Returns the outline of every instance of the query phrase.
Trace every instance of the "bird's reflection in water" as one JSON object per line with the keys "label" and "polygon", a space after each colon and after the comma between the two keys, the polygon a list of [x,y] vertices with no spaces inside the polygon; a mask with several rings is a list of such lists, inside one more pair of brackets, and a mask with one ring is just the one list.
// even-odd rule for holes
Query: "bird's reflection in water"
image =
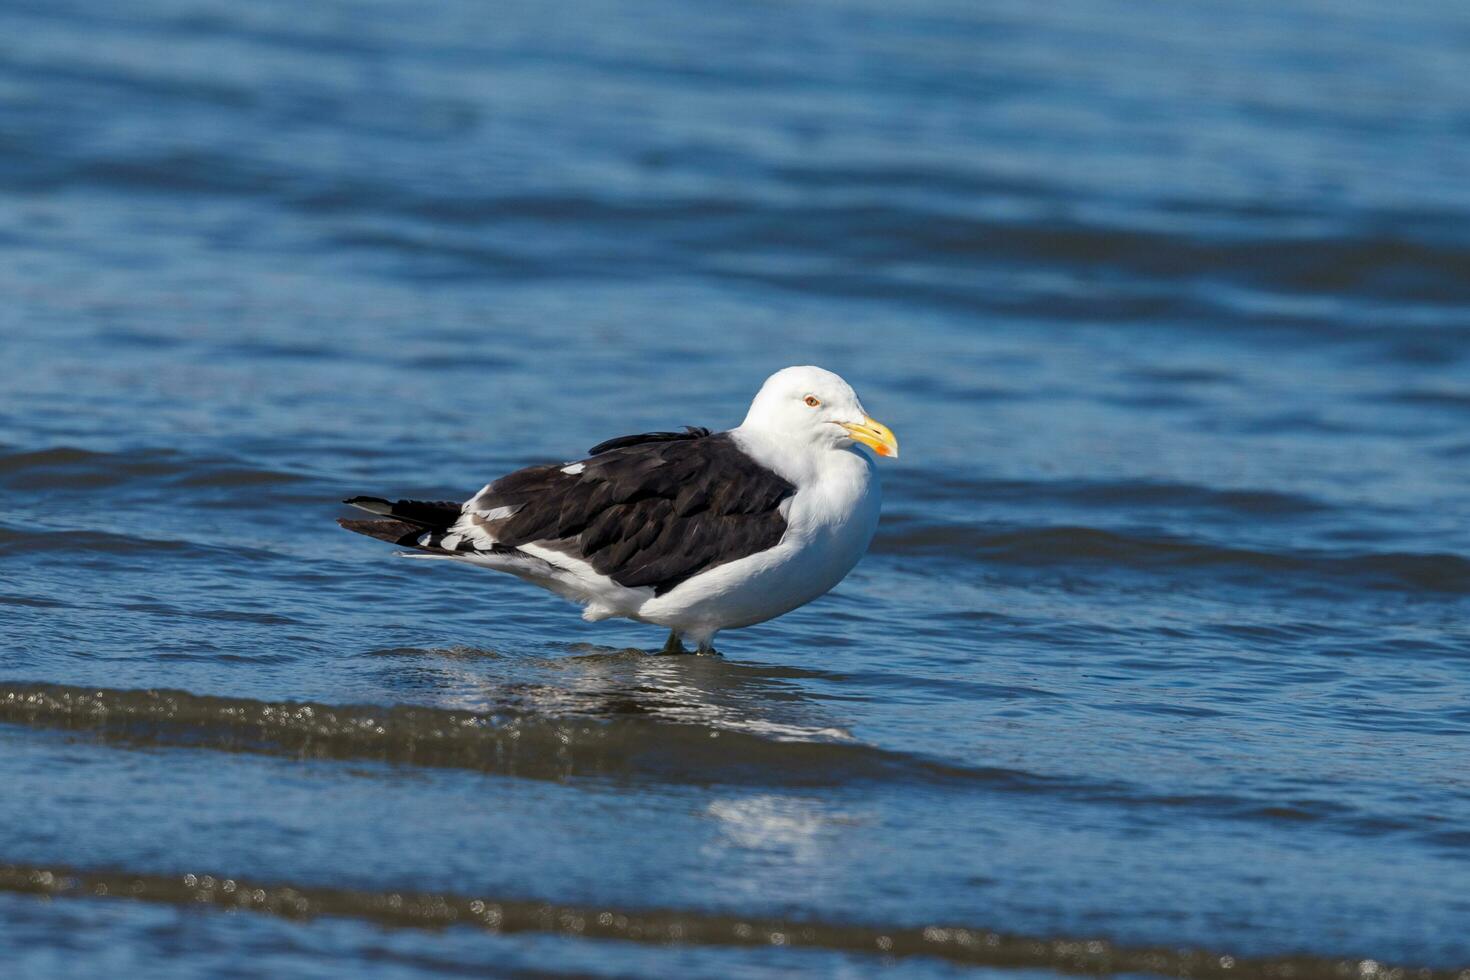
{"label": "bird's reflection in water", "polygon": [[487,713],[506,711],[550,717],[610,718],[636,716],[663,722],[703,726],[718,731],[738,731],[779,740],[849,740],[853,738],[820,697],[802,684],[832,678],[828,673],[797,668],[737,662],[720,657],[693,655],[659,655],[636,649],[577,644],[568,648],[572,656],[524,656],[465,646],[376,650],[371,655],[393,657],[397,662],[379,678],[395,695],[421,701],[427,694],[436,706]]}
{"label": "bird's reflection in water", "polygon": [[811,862],[823,853],[842,829],[862,823],[861,819],[847,812],[835,809],[827,801],[795,795],[763,793],[752,795],[722,797],[711,802],[706,809],[707,814],[718,821],[724,843],[747,849],[780,853],[785,859]]}

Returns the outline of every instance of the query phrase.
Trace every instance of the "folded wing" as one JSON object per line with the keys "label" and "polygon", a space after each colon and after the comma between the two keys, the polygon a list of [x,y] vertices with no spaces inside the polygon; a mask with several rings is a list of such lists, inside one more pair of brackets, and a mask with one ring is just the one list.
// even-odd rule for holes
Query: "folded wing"
{"label": "folded wing", "polygon": [[530,467],[500,478],[467,503],[459,520],[433,543],[450,551],[469,552],[532,546],[553,565],[558,555],[588,563],[597,572],[628,588],[651,587],[660,595],[702,571],[775,547],[787,529],[780,504],[796,491],[792,484],[747,456],[729,434],[692,429],[682,433],[650,433],[600,443],[589,458],[573,464]]}

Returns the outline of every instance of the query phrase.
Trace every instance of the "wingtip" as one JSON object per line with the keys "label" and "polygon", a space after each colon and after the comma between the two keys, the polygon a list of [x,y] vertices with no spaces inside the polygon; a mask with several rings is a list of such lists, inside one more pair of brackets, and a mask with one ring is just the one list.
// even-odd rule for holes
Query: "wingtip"
{"label": "wingtip", "polygon": [[343,500],[343,504],[381,516],[390,517],[394,515],[394,505],[389,501],[383,498],[362,495],[358,495]]}

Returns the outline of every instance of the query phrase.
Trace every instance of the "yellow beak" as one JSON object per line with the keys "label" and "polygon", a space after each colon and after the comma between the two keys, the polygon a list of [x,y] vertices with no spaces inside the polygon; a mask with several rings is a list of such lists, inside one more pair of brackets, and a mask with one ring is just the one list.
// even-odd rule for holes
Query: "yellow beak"
{"label": "yellow beak", "polygon": [[886,426],[870,417],[865,417],[861,423],[838,423],[849,432],[854,440],[874,450],[878,455],[895,458],[899,455],[897,441],[891,430]]}

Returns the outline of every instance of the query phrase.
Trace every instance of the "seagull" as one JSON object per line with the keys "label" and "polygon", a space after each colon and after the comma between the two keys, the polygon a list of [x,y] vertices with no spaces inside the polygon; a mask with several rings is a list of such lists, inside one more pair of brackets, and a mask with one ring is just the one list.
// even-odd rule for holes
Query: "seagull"
{"label": "seagull", "polygon": [[868,415],[852,387],[838,375],[813,365],[780,369],[764,382],[740,426],[720,433],[697,427],[624,436],[599,443],[580,461],[523,468],[489,483],[463,504],[355,496],[343,502],[378,516],[372,520],[338,520],[343,528],[403,547],[402,557],[455,561],[509,573],[577,603],[589,623],[619,616],[671,630],[663,653],[683,653],[686,638],[702,653],[712,653],[716,633],[770,620],[821,596],[840,582],[864,555],[879,523],[880,489],[874,456],[897,457],[897,441],[889,428]]}

